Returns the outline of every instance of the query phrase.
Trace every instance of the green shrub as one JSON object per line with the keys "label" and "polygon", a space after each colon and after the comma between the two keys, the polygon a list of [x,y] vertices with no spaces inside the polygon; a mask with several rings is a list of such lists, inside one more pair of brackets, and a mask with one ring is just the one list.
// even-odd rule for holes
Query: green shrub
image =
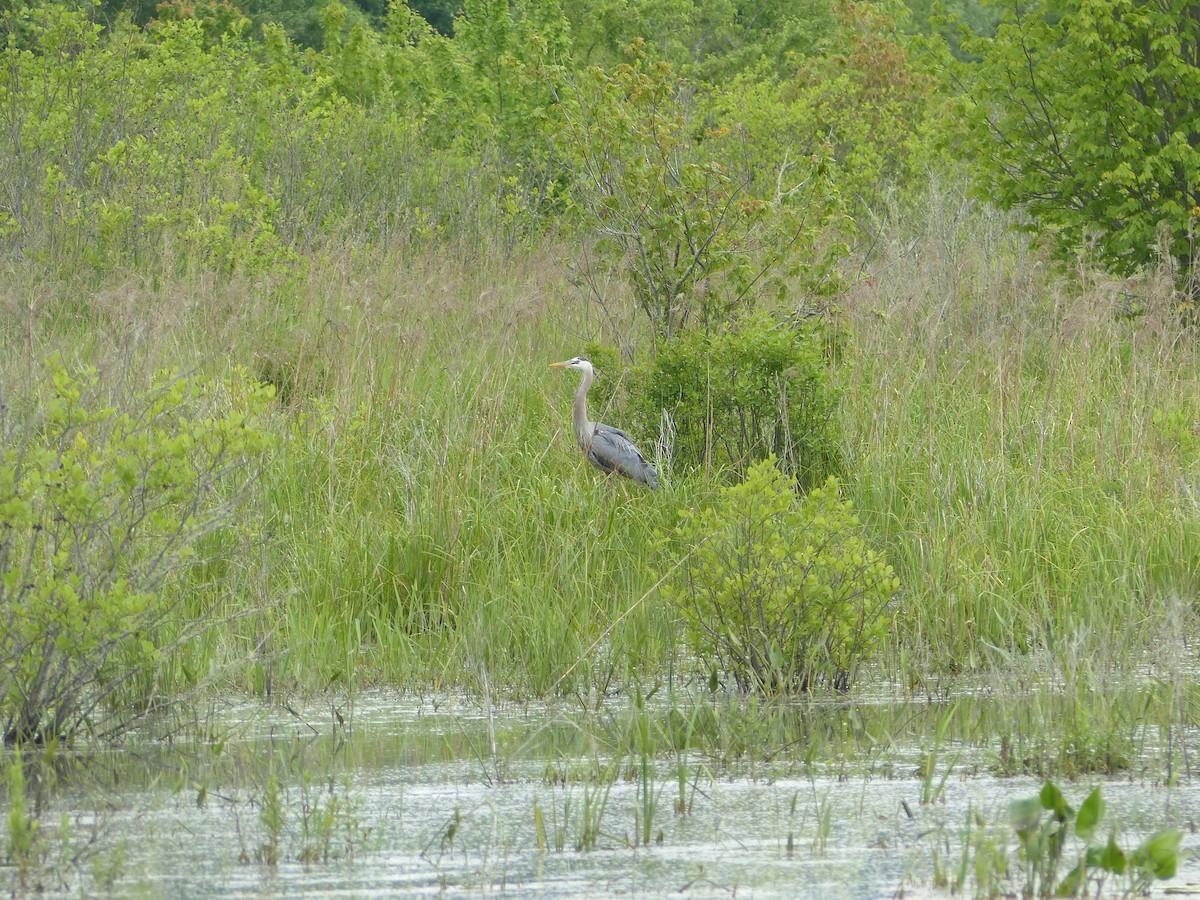
{"label": "green shrub", "polygon": [[[561,44],[555,21],[496,21],[492,44],[465,27],[458,43],[433,35],[404,4],[393,5],[385,32],[376,32],[338,3],[326,8],[327,46],[322,53],[292,45],[281,26],[265,23],[258,41],[242,15],[226,3],[165,3],[154,23],[139,28],[122,16],[106,29],[92,20],[91,4],[0,5],[0,104],[9,126],[0,130],[0,251],[53,270],[246,273],[284,274],[294,268],[301,253],[327,241],[383,242],[438,239],[480,240],[501,234],[507,248],[540,235],[559,199],[537,110],[548,103],[546,86],[528,72]],[[489,2],[497,18],[508,7]]]}
{"label": "green shrub", "polygon": [[925,185],[931,150],[929,109],[934,105],[933,81],[912,58],[887,8],[875,4],[835,0],[823,11],[828,21],[821,51],[795,61],[794,71],[782,79],[765,78],[761,69],[750,69],[715,85],[711,93],[698,98],[706,117],[747,135],[739,151],[742,171],[783,174],[814,154],[827,161],[826,176],[852,218],[839,221],[842,229],[861,229],[885,208],[886,199],[895,191],[903,198],[913,187]]}
{"label": "green shrub", "polygon": [[635,417],[642,421],[641,433],[654,433],[661,428],[674,468],[726,469],[741,474],[750,465],[774,453],[787,473],[794,475],[803,487],[817,486],[842,470],[841,447],[836,413],[838,397],[831,383],[826,329],[813,321],[778,321],[764,315],[747,316],[729,330],[685,333],[662,347],[642,377],[635,377],[631,389]]}
{"label": "green shrub", "polygon": [[889,630],[892,618],[889,602],[899,584],[884,557],[868,548],[850,502],[840,500],[836,478],[797,499],[792,482],[770,458],[749,469],[744,483],[724,488],[715,504],[698,511],[685,511],[672,536],[687,554],[667,592],[685,619],[694,649],[702,661],[729,674],[743,690],[804,690],[821,683],[840,688],[847,686],[856,668]]}
{"label": "green shrub", "polygon": [[[239,37],[213,44],[199,21],[164,22],[144,34],[124,23],[107,32],[90,20],[87,10],[50,5],[0,14],[0,29],[24,28],[29,48],[10,42],[0,47],[0,105],[12,115],[13,124],[0,139],[0,249],[15,250],[51,265],[83,263],[100,271],[159,259],[172,265],[193,262],[215,271],[261,271],[288,260],[273,226],[279,203],[265,191],[252,163],[252,136],[260,120],[239,104],[260,86],[246,41]],[[239,106],[239,116],[229,116],[230,106]]]}
{"label": "green shrub", "polygon": [[[52,370],[52,393],[43,412],[16,424],[0,418],[0,732],[6,743],[68,739],[83,728],[101,734],[119,731],[162,697],[144,696],[144,687],[176,648],[211,624],[211,618],[183,608],[187,594],[177,576],[187,568],[210,563],[221,541],[203,540],[229,525],[256,472],[251,463],[267,449],[269,441],[254,420],[271,395],[269,389],[242,380],[205,382],[165,372],[143,394],[124,401],[105,401],[94,369],[77,378],[58,366]],[[120,707],[119,714],[100,724],[103,712]]]}

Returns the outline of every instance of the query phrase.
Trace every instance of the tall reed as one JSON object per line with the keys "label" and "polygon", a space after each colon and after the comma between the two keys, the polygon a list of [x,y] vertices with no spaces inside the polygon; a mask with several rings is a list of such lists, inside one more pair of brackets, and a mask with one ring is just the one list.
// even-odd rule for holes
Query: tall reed
{"label": "tall reed", "polygon": [[1062,659],[1083,654],[1091,667],[1127,670],[1180,646],[1200,581],[1200,511],[1194,499],[1200,479],[1200,346],[1174,316],[1170,277],[1151,274],[1139,281],[1114,281],[1086,270],[1058,273],[1007,227],[1011,223],[950,191],[934,192],[915,236],[902,243],[889,233],[845,304],[853,341],[845,376],[845,412],[858,510],[887,546],[905,589],[896,650],[915,672],[1007,667],[1014,656],[1041,651]]}

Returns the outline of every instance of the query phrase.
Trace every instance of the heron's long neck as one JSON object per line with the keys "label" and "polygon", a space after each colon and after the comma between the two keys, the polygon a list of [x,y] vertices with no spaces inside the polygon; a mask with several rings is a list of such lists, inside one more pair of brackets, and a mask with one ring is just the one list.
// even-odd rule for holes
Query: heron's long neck
{"label": "heron's long neck", "polygon": [[575,394],[573,417],[575,434],[580,445],[586,449],[592,438],[593,430],[593,424],[588,420],[587,413],[586,398],[593,381],[594,373],[592,369],[585,369],[581,383]]}

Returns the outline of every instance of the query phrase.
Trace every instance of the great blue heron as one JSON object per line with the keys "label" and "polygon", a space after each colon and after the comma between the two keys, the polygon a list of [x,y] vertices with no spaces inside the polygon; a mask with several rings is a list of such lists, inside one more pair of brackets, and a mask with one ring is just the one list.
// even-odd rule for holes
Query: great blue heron
{"label": "great blue heron", "polygon": [[583,373],[582,381],[575,395],[573,418],[574,429],[578,444],[590,463],[602,471],[612,474],[620,474],[653,489],[658,487],[657,473],[623,430],[601,423],[590,421],[587,416],[586,397],[594,379],[594,369],[592,363],[584,357],[576,357],[568,361],[551,363],[550,366],[578,369]]}

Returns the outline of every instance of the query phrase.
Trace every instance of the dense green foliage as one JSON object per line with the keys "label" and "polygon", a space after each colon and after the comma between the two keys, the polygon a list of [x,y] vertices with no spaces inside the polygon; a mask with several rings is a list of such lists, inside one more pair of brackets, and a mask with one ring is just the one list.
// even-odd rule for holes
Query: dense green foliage
{"label": "dense green foliage", "polygon": [[[585,694],[669,671],[687,642],[657,591],[666,574],[649,536],[732,506],[729,481],[772,453],[788,475],[788,505],[761,474],[744,489],[789,523],[766,542],[796,559],[811,516],[886,554],[905,587],[901,617],[884,605],[849,644],[812,618],[814,596],[775,591],[773,604],[795,610],[786,644],[760,652],[742,683],[839,684],[865,657],[902,671],[908,684],[1049,652],[1082,696],[1095,674],[1079,662],[1097,654],[1118,669],[1164,634],[1187,634],[1197,582],[1195,357],[1162,315],[1175,302],[1155,271],[1120,298],[1102,277],[1080,272],[1070,296],[1007,225],[1027,220],[1073,248],[1095,231],[1108,264],[1122,273],[1155,260],[1155,246],[1188,271],[1194,186],[1186,20],[1137,58],[1132,47],[1182,11],[1134,6],[1109,23],[1085,5],[1013,18],[991,40],[964,40],[958,60],[890,3],[571,2],[486,0],[422,5],[454,16],[436,29],[410,5],[172,3],[128,17],[84,4],[8,4],[0,15],[0,340],[0,371],[14,407],[48,410],[34,370],[54,349],[98,366],[126,356],[131,394],[155,391],[154,371],[180,365],[222,382],[242,366],[276,390],[281,451],[261,482],[271,538],[251,563],[172,569],[183,599],[154,621],[160,634],[186,635],[208,602],[238,624],[191,647],[201,664],[249,660],[241,685],[381,683]],[[540,378],[541,363],[582,352],[597,358],[594,416],[629,427],[642,448],[670,463],[661,493],[632,497],[595,478],[569,440],[569,386]],[[193,679],[182,660],[151,674],[113,615],[98,613],[129,675],[131,708]],[[1005,220],[961,197],[960,182],[1032,215]],[[863,532],[824,481],[831,473],[854,501]],[[158,609],[134,583],[114,608]],[[961,140],[970,153],[952,170],[941,147]],[[33,720],[9,729],[29,736],[64,727]],[[87,576],[86,556],[46,584]],[[1142,318],[1111,320],[1113,309],[1136,307]],[[1060,155],[1037,155],[1060,134]]]}
{"label": "dense green foliage", "polygon": [[1102,2],[1005,2],[1002,21],[994,37],[967,40],[963,46],[982,61],[962,69],[966,87],[956,105],[968,124],[962,146],[978,176],[981,193],[1004,205],[1026,207],[1039,228],[1049,232],[1061,254],[1072,257],[1094,243],[1097,259],[1120,274],[1130,274],[1161,258],[1172,262],[1186,281],[1196,253],[1194,234],[1200,211],[1200,61],[1196,50],[1200,36],[1200,16],[1192,3]]}
{"label": "dense green foliage", "polygon": [[742,474],[753,464],[774,454],[781,467],[805,487],[818,486],[830,475],[842,473],[841,443],[827,332],[818,320],[777,321],[761,314],[742,318],[725,330],[690,332],[663,347],[632,386],[632,410],[646,434],[660,428],[673,468],[680,473],[697,471]]}
{"label": "dense green foliage", "polygon": [[769,458],[749,469],[742,483],[724,488],[716,502],[695,512],[685,512],[670,541],[686,554],[668,594],[686,620],[696,654],[717,672],[730,676],[742,689],[770,691],[823,684],[846,686],[857,667],[871,655],[891,625],[889,603],[900,585],[883,557],[868,547],[849,501],[841,500],[836,478],[797,499],[792,481]]}
{"label": "dense green foliage", "polygon": [[[643,285],[657,312],[706,285],[706,273],[740,273],[724,305],[744,296],[755,275],[787,258],[822,260],[839,245],[819,237],[839,190],[837,170],[822,171],[824,137],[793,148],[785,135],[826,134],[823,78],[764,81],[762,91],[748,91],[745,80],[711,89],[674,77],[668,64],[641,53],[642,62],[587,72],[573,63],[571,25],[550,3],[465,3],[451,40],[403,5],[392,6],[378,30],[334,2],[322,13],[323,50],[303,49],[270,23],[257,30],[230,4],[164,6],[158,18],[140,29],[119,18],[104,29],[82,11],[60,6],[18,7],[4,14],[0,104],[9,124],[0,137],[0,236],[7,251],[65,268],[83,263],[104,270],[125,266],[260,271],[330,239],[475,241],[499,233],[508,249],[576,219],[561,219],[566,191],[573,187],[598,236],[612,238],[613,220],[601,211],[608,197],[626,205],[615,221],[635,228],[656,255]],[[866,134],[837,129],[836,156],[853,165],[850,187],[862,180],[854,146],[906,147],[902,134],[871,127]],[[911,90],[874,89],[854,101],[896,122],[912,119]],[[903,56],[893,58],[869,83],[908,79]],[[860,43],[861,22],[845,21],[832,32],[844,43]],[[629,204],[642,194],[664,208],[653,213]],[[665,256],[689,245],[680,263]],[[681,233],[695,219],[699,232]],[[621,238],[628,253],[637,239]]]}
{"label": "dense green foliage", "polygon": [[[113,403],[102,400],[98,375],[91,370],[78,379],[59,367],[51,372],[52,392],[41,418],[0,420],[0,658],[0,725],[5,743],[69,739],[85,727],[100,734],[118,732],[148,704],[164,700],[156,672],[173,652],[211,623],[210,616],[185,603],[176,582],[185,567],[211,566],[221,553],[221,543],[208,540],[217,530],[229,528],[255,469],[250,466],[270,442],[256,421],[270,392],[248,384],[197,383],[169,372],[157,377],[147,393]],[[116,720],[98,724],[108,702],[124,701]]]}
{"label": "dense green foliage", "polygon": [[[727,127],[691,126],[676,94],[678,86],[669,65],[648,62],[640,44],[630,48],[635,61],[619,65],[609,74],[593,68],[584,74],[563,106],[562,141],[575,170],[575,204],[587,229],[598,237],[594,250],[603,273],[627,278],[657,340],[666,343],[689,329],[714,330],[755,303],[760,294],[786,294],[787,278],[801,278],[803,290],[827,295],[841,245],[822,246],[820,237],[831,229],[838,206],[836,194],[818,157],[804,157],[801,166],[778,168],[775,180],[763,181],[761,169],[740,158],[744,141]],[[597,302],[606,300],[590,255],[582,266],[586,283]]]}
{"label": "dense green foliage", "polygon": [[0,104],[10,124],[0,141],[0,237],[7,252],[59,269],[85,265],[104,272],[127,265],[163,271],[259,272],[292,262],[294,253],[339,236],[390,242],[448,234],[465,237],[495,228],[521,229],[530,182],[510,183],[481,161],[497,151],[476,141],[526,113],[509,95],[507,68],[487,72],[473,55],[529,46],[524,33],[465,32],[454,45],[435,35],[403,6],[395,11],[384,34],[348,22],[337,5],[327,9],[325,53],[299,49],[277,28],[267,28],[260,43],[235,22],[233,31],[213,36],[199,19],[161,20],[141,31],[121,23],[106,32],[81,13],[51,5],[8,15],[9,42],[2,52]]}

